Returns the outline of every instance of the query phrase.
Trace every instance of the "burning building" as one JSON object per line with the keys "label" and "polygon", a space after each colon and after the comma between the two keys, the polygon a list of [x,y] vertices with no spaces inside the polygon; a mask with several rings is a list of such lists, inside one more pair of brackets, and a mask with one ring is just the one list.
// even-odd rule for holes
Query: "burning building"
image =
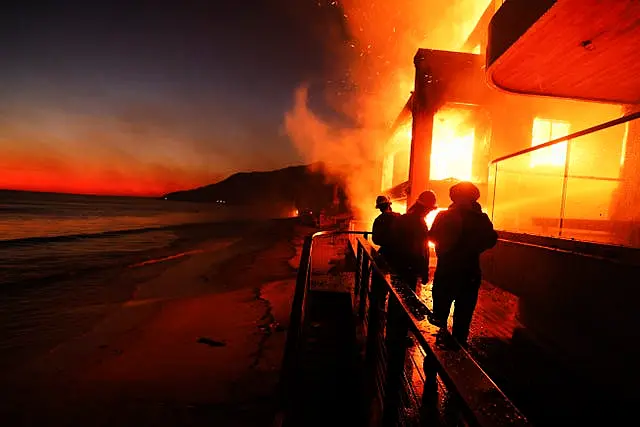
{"label": "burning building", "polygon": [[[473,181],[481,190],[483,204],[500,233],[500,243],[483,260],[486,279],[519,297],[519,317],[531,335],[541,345],[585,372],[604,363],[617,366],[615,382],[629,385],[640,378],[637,368],[629,372],[639,354],[635,302],[640,296],[635,285],[640,269],[640,204],[638,195],[640,138],[640,122],[628,114],[639,111],[640,89],[633,74],[640,63],[636,47],[640,37],[638,2],[625,1],[608,2],[568,0],[529,2],[522,0],[492,1],[459,51],[419,49],[415,55],[415,86],[392,128],[381,161],[381,188],[402,210],[427,188],[436,191],[440,207],[448,205],[448,187],[458,181]],[[625,348],[612,346],[614,342],[625,343]]]}

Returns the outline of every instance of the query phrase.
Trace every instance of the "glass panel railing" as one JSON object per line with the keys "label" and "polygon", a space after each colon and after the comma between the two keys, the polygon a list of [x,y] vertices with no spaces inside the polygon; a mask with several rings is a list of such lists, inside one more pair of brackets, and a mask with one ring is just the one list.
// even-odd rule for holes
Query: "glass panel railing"
{"label": "glass panel railing", "polygon": [[510,158],[496,164],[497,168],[493,206],[493,218],[494,224],[497,229],[523,233],[530,233],[551,236],[559,236],[560,218],[560,208],[562,199],[564,175],[564,166],[538,164],[538,160],[554,154],[555,145]]}
{"label": "glass panel railing", "polygon": [[495,160],[490,166],[489,207],[495,227],[499,230],[640,248],[640,114],[636,113],[537,147]]}
{"label": "glass panel railing", "polygon": [[572,141],[567,162],[567,174],[563,212],[562,237],[611,244],[631,245],[626,239],[618,237],[612,228],[616,220],[614,195],[624,181],[629,180],[632,176],[623,176],[623,156],[628,124],[624,123],[598,132],[585,135]]}

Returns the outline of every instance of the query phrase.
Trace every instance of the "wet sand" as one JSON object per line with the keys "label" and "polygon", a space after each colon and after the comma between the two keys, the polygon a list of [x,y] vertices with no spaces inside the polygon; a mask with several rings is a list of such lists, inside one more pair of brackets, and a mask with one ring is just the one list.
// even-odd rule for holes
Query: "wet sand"
{"label": "wet sand", "polygon": [[277,382],[295,277],[296,245],[300,244],[300,237],[310,230],[294,226],[293,220],[263,222],[249,233],[243,230],[210,240],[204,239],[196,247],[186,248],[122,270],[109,280],[135,283],[135,290],[129,299],[99,307],[77,307],[76,310],[101,310],[101,320],[80,334],[65,340],[35,357],[2,369],[0,415],[4,425],[133,426],[266,426],[272,423],[273,395]]}

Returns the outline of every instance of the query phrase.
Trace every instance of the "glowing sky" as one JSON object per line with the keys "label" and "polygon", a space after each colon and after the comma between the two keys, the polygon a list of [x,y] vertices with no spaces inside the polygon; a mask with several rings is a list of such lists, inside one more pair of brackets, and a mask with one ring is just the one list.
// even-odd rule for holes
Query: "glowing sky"
{"label": "glowing sky", "polygon": [[0,188],[84,193],[157,195],[165,192],[207,184],[239,170],[267,170],[303,161],[282,130],[283,115],[293,104],[294,89],[302,82],[320,79],[328,65],[326,31],[340,21],[335,9],[321,7],[313,0],[188,1],[127,1],[12,2],[0,15]]}

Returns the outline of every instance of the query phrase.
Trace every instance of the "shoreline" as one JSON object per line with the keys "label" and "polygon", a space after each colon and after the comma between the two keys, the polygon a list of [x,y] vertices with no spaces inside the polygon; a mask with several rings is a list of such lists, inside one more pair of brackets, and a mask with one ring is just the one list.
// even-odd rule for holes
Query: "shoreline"
{"label": "shoreline", "polygon": [[248,230],[254,229],[271,222],[288,221],[289,219],[254,220],[244,219],[237,220],[183,224],[119,231],[113,231],[90,234],[65,235],[50,237],[38,237],[10,240],[0,240],[0,249],[7,250],[14,248],[38,249],[38,245],[90,244],[99,245],[103,239],[148,235],[152,233],[170,233],[163,236],[160,240],[166,240],[165,244],[152,244],[147,248],[139,248],[130,252],[117,252],[118,244],[115,245],[117,256],[111,259],[109,263],[94,265],[74,265],[72,269],[57,271],[49,275],[38,277],[26,278],[16,281],[6,281],[0,288],[0,293],[11,293],[15,288],[18,292],[27,287],[46,286],[71,279],[76,280],[102,273],[106,270],[126,267],[130,264],[137,264],[171,256],[180,251],[187,252],[198,246],[209,241],[213,238],[234,237],[246,235]]}
{"label": "shoreline", "polygon": [[112,420],[104,425],[143,425],[153,418],[161,425],[203,425],[215,421],[216,425],[268,425],[271,420],[271,396],[277,382],[296,271],[291,265],[296,256],[299,237],[304,231],[292,221],[268,221],[251,230],[238,230],[240,237],[201,242],[200,252],[124,270],[116,280],[136,281],[135,292],[125,301],[107,308],[104,317],[87,332],[65,341],[41,357],[14,371],[3,388],[12,390],[11,397],[2,403],[2,410],[14,425],[40,424],[54,418],[72,425],[95,425],[96,415]]}

